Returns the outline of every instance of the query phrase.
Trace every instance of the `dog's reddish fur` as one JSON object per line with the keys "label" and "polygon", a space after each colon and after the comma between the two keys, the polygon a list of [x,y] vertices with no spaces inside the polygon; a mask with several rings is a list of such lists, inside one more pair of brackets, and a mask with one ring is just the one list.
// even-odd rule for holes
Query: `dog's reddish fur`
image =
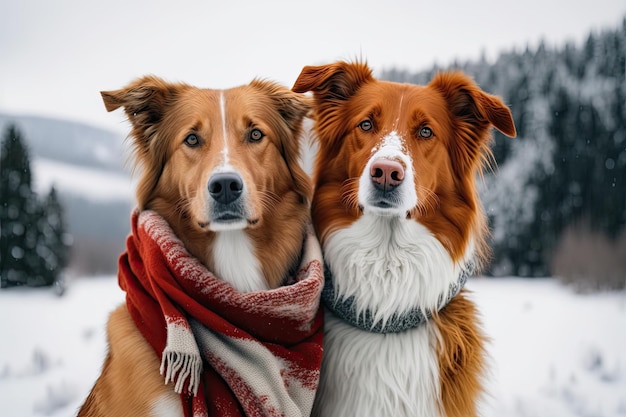
{"label": "dog's reddish fur", "polygon": [[[310,217],[308,208],[311,192],[310,181],[299,163],[302,120],[311,107],[308,99],[272,82],[256,80],[247,85],[226,90],[201,89],[180,83],[170,83],[149,75],[135,81],[123,89],[101,93],[108,112],[122,107],[132,125],[131,137],[136,165],[140,172],[137,194],[139,210],[153,210],[166,219],[189,252],[213,271],[216,262],[212,250],[216,235],[206,214],[207,182],[214,169],[224,162],[224,148],[228,148],[229,164],[239,172],[247,186],[251,208],[244,231],[254,246],[254,251],[269,288],[280,286],[299,260],[303,240]],[[78,416],[148,416],[158,398],[178,397],[159,373],[160,359],[136,328],[126,308],[122,306],[111,315],[108,325],[109,352],[101,374]],[[262,140],[249,140],[252,129],[260,129],[264,135]],[[186,138],[193,133],[198,140],[197,146],[186,146]],[[238,263],[237,254],[221,262]]]}
{"label": "dog's reddish fur", "polygon": [[[349,65],[338,63],[311,72],[311,78],[307,78],[306,68],[294,87],[294,91],[323,91],[316,98],[316,130],[320,143],[314,181],[316,189],[312,207],[313,220],[322,242],[329,233],[350,224],[360,216],[360,210],[355,203],[356,182],[343,180],[358,177],[370,154],[366,136],[355,128],[362,119],[373,114],[380,118],[380,126],[391,126],[398,116],[399,95],[404,93],[407,101],[420,102],[420,107],[414,111],[403,109],[400,117],[416,119],[399,122],[417,125],[427,119],[436,125],[439,141],[410,141],[412,155],[419,155],[418,192],[426,203],[412,211],[409,215],[428,227],[439,238],[456,261],[461,257],[470,237],[476,238],[483,257],[487,255],[485,225],[477,195],[474,176],[491,156],[489,128],[493,125],[508,135],[515,136],[515,128],[509,111],[499,98],[484,93],[466,76],[458,72],[438,74],[427,87],[376,81],[365,63]],[[346,106],[333,106],[333,101],[345,100],[345,96],[353,98]],[[349,204],[337,205],[337,196],[341,196]],[[362,85],[368,88],[355,94]],[[325,76],[327,85],[318,81]]]}
{"label": "dog's reddish fur", "polygon": [[441,313],[433,318],[441,335],[441,340],[438,356],[442,406],[447,417],[468,417],[477,415],[476,402],[483,390],[481,378],[485,370],[485,351],[484,346],[487,339],[483,334],[478,324],[478,314],[474,303],[469,300],[463,292],[451,301]]}
{"label": "dog's reddish fur", "polygon": [[[362,215],[358,200],[359,177],[372,153],[373,142],[384,134],[395,130],[404,138],[414,164],[416,191],[419,203],[406,216],[424,225],[445,247],[454,263],[462,263],[470,245],[474,245],[474,264],[480,268],[488,256],[486,220],[476,190],[475,179],[491,156],[489,148],[491,126],[510,136],[515,136],[515,129],[510,111],[498,97],[485,93],[467,76],[459,72],[439,73],[426,87],[375,80],[367,64],[338,62],[330,65],[304,68],[293,88],[297,92],[313,91],[315,102],[315,126],[319,147],[314,173],[315,190],[312,205],[312,220],[323,245],[331,233],[350,226]],[[475,307],[462,292],[433,318],[441,335],[438,349],[442,415],[464,417],[476,415],[476,400],[482,389],[480,379],[484,369],[484,336],[480,330]],[[419,137],[418,132],[425,125],[435,132],[435,138],[426,140]],[[365,119],[374,121],[371,131],[359,130],[359,124]]]}

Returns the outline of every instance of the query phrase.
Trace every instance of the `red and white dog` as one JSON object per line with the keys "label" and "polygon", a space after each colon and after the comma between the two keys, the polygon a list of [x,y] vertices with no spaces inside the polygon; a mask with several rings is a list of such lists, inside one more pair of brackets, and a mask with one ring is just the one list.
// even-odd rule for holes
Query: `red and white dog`
{"label": "red and white dog", "polygon": [[320,145],[314,172],[313,222],[322,244],[327,269],[325,347],[320,385],[312,415],[328,417],[475,416],[481,392],[481,380],[485,367],[484,336],[480,328],[475,307],[462,289],[468,275],[480,269],[488,253],[486,220],[476,191],[475,178],[488,158],[491,126],[512,137],[516,134],[511,112],[498,97],[484,93],[470,78],[459,72],[440,73],[426,86],[378,81],[365,63],[340,63],[304,68],[292,89],[296,92],[313,91],[315,130]]}

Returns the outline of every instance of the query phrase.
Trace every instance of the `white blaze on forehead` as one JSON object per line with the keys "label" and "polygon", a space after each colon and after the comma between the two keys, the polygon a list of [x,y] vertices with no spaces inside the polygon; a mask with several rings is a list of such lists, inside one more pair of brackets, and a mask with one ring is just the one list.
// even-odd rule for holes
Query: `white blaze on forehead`
{"label": "white blaze on forehead", "polygon": [[222,129],[224,146],[222,150],[223,161],[223,165],[228,165],[229,161],[228,156],[228,145],[227,141],[228,141],[226,117],[225,97],[223,89],[220,93],[220,108],[222,125]]}
{"label": "white blaze on forehead", "polygon": [[237,171],[230,163],[229,157],[228,140],[227,119],[226,114],[226,110],[225,95],[223,89],[220,93],[220,111],[222,128],[223,142],[223,147],[220,152],[222,156],[222,160],[219,165],[217,165],[213,171],[213,173],[230,172],[235,172]]}

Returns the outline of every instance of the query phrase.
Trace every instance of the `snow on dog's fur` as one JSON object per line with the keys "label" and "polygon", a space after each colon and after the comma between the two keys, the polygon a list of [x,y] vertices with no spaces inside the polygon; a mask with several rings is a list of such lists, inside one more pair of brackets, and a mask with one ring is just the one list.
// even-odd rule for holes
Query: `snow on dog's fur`
{"label": "snow on dog's fur", "polygon": [[[489,156],[490,128],[494,126],[508,136],[516,136],[510,111],[499,98],[483,92],[470,78],[459,72],[439,73],[426,87],[375,80],[366,64],[338,62],[328,65],[304,68],[292,89],[297,92],[313,91],[315,128],[319,146],[314,172],[313,222],[323,247],[324,257],[334,289],[334,299],[326,301],[328,306],[349,299],[358,320],[370,313],[374,324],[382,327],[383,333],[360,329],[327,309],[326,318],[326,338],[321,380],[312,415],[319,416],[427,416],[474,417],[484,369],[484,341],[475,307],[462,291],[457,295],[463,277],[479,269],[488,255],[486,223],[474,181]],[[430,317],[420,325],[398,330],[395,320],[418,311]]]}

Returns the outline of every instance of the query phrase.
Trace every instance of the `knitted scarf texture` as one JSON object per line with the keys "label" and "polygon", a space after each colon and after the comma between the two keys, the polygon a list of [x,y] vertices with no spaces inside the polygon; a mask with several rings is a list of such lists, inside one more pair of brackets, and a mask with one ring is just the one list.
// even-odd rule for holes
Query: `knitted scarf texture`
{"label": "knitted scarf texture", "polygon": [[167,222],[154,211],[134,211],[131,220],[132,233],[127,240],[127,250],[119,259],[119,284],[126,293],[127,307],[136,325],[161,360],[160,371],[166,383],[172,381],[174,390],[180,394],[185,416],[309,416],[318,383],[322,356],[323,320],[319,302],[324,283],[320,245],[311,231],[306,237],[299,269],[286,285],[272,290],[247,293],[239,293],[230,285],[214,275],[194,257],[188,253]]}

